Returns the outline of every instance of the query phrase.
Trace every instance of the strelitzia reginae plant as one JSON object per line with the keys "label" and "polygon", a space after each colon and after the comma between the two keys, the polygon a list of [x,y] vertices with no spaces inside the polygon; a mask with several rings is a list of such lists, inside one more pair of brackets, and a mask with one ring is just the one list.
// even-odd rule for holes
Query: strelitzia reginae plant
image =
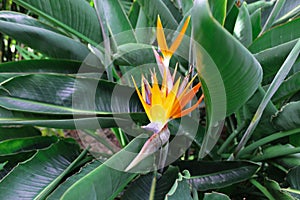
{"label": "strelitzia reginae plant", "polygon": [[185,116],[197,108],[205,96],[202,95],[195,104],[190,107],[186,108],[188,104],[194,97],[201,87],[201,83],[199,83],[192,88],[192,84],[196,76],[196,75],[190,79],[190,73],[185,76],[181,82],[181,78],[176,79],[177,66],[172,75],[169,68],[170,59],[179,46],[182,40],[189,23],[190,17],[187,18],[180,32],[172,44],[169,49],[166,40],[162,24],[159,15],[157,21],[157,27],[156,32],[157,36],[158,48],[161,52],[161,56],[154,47],[153,50],[161,77],[163,82],[159,85],[157,76],[155,71],[151,71],[151,84],[142,74],[141,85],[141,91],[132,77],[135,88],[146,114],[150,121],[148,125],[141,127],[154,133],[146,142],[138,154],[125,170],[126,171],[130,170],[143,160],[143,159],[152,154],[168,142],[170,136],[170,132],[168,128],[168,121]]}

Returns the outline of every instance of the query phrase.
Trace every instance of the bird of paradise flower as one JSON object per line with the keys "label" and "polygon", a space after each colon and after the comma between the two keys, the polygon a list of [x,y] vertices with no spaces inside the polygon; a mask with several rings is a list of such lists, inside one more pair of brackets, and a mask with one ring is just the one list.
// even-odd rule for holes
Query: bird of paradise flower
{"label": "bird of paradise flower", "polygon": [[168,121],[185,116],[197,108],[204,98],[203,94],[194,105],[185,109],[186,105],[190,102],[199,90],[201,86],[200,82],[191,89],[191,85],[196,77],[195,75],[189,82],[190,75],[188,74],[181,82],[181,78],[175,79],[177,67],[172,75],[169,68],[170,59],[179,46],[182,40],[189,23],[190,17],[187,18],[180,32],[169,49],[165,37],[162,24],[159,16],[158,15],[157,24],[157,30],[156,30],[158,46],[161,52],[162,56],[153,48],[153,50],[160,73],[163,79],[161,86],[159,85],[156,73],[151,71],[152,85],[142,74],[141,87],[141,92],[138,88],[134,79],[132,77],[135,88],[146,114],[150,121],[148,125],[141,127],[153,132],[153,134],[146,142],[139,153],[124,171],[129,171],[145,158],[155,152],[169,141],[170,133],[168,127]]}

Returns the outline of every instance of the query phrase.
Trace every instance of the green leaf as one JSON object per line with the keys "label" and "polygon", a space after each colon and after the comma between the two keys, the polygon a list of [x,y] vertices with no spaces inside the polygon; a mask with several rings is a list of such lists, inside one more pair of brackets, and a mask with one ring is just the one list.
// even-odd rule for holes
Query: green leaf
{"label": "green leaf", "polygon": [[[290,42],[289,42],[261,51],[258,53],[254,54],[255,58],[259,61],[263,69],[263,85],[269,84],[274,78],[276,74],[292,49],[295,45],[297,41],[295,40]],[[292,68],[290,73],[292,73],[296,72],[300,70],[300,59],[298,58],[295,62],[294,66]]]}
{"label": "green leaf", "polygon": [[184,170],[188,170],[191,175],[189,181],[194,187],[201,191],[209,190],[212,189],[221,188],[240,182],[244,181],[252,177],[256,173],[259,168],[259,165],[252,163],[248,162],[234,161],[214,161],[210,162],[206,161],[185,161],[183,162],[179,162],[178,165],[181,171]]}
{"label": "green leaf", "polygon": [[[208,130],[199,156],[202,157],[211,149],[218,139],[219,130],[217,127],[222,127],[222,121],[226,115],[229,115],[241,107],[253,94],[259,85],[262,77],[262,71],[260,65],[247,49],[238,42],[222,27],[212,18],[208,5],[206,1],[195,1],[195,5],[192,12],[193,33],[195,42],[195,50],[196,56],[195,60],[196,64],[202,84],[202,88],[204,92],[208,122],[207,121]],[[222,48],[214,48],[222,43]]]}
{"label": "green leaf", "polygon": [[227,0],[222,1],[214,0],[209,0],[209,4],[213,17],[223,26],[225,22],[226,14],[226,12]]}
{"label": "green leaf", "polygon": [[[203,61],[198,60],[197,65],[200,75],[202,79],[208,87],[209,91],[205,91],[205,96],[209,97],[208,93],[215,93],[214,89],[208,84],[213,84],[210,82],[219,82],[217,75],[212,75],[207,68],[209,64],[213,61],[223,83],[227,98],[227,114],[230,114],[235,111],[254,93],[258,86],[262,76],[262,72],[259,64],[251,54],[229,34],[211,18],[210,13],[205,2],[206,1],[196,1],[195,4],[192,17],[194,29],[195,40],[200,44],[203,49],[197,49]],[[222,48],[214,48],[219,44],[223,44]],[[227,58],[225,64],[223,58]],[[209,39],[213,37],[215,39]],[[211,65],[209,68],[213,68]]]}
{"label": "green leaf", "polygon": [[136,42],[136,38],[134,32],[131,30],[133,29],[127,16],[121,5],[119,0],[100,0],[102,1],[96,0],[95,3],[102,21],[103,25],[106,26],[109,31],[111,36],[115,41],[117,45],[117,46],[128,43],[132,42]]}
{"label": "green leaf", "polygon": [[40,136],[41,134],[40,130],[37,129],[33,127],[27,126],[23,126],[19,127],[15,126],[16,127],[0,127],[0,141],[6,140],[9,139],[17,138],[28,137]]}
{"label": "green leaf", "polygon": [[230,200],[230,199],[227,195],[215,192],[211,192],[213,193],[205,193],[204,196],[203,200]]}
{"label": "green leaf", "polygon": [[235,2],[234,0],[233,3],[232,7],[228,13],[227,14],[225,21],[224,28],[229,31],[229,32],[233,34],[234,27],[239,13],[239,11],[238,7],[234,4]]}
{"label": "green leaf", "polygon": [[[82,64],[81,62],[68,60],[67,60],[46,59],[42,60],[23,60],[16,62],[9,62],[1,63],[0,66],[0,70],[1,76],[5,73],[15,73],[21,75],[19,74],[42,73],[51,73],[72,74],[77,74]],[[99,69],[94,67],[84,66],[84,72],[83,70],[79,71],[82,73],[86,73],[99,72]]]}
{"label": "green leaf", "polygon": [[265,180],[265,184],[268,190],[275,199],[293,200],[295,199],[291,197],[293,196],[288,195],[290,194],[283,190],[282,190],[277,182],[273,180]]}
{"label": "green leaf", "polygon": [[29,113],[25,112],[11,111],[0,107],[0,125],[26,125],[47,127],[51,128],[68,129],[75,129],[79,127],[83,129],[96,129],[101,128],[124,127],[132,127],[132,120],[137,121],[143,124],[147,123],[148,121],[147,117],[142,113],[130,114],[131,119],[121,118],[116,116],[90,117],[76,116],[70,115],[66,116],[56,115],[46,115]]}
{"label": "green leaf", "polygon": [[71,172],[68,168],[73,161],[79,156],[79,146],[65,141],[61,141],[44,150],[38,150],[38,151],[33,158],[27,161],[20,164],[3,179],[1,180],[0,185],[0,195],[1,199],[38,199],[43,198],[58,184],[58,180],[62,180],[62,175],[65,175],[66,171]]}
{"label": "green leaf", "polygon": [[[151,45],[136,43],[130,43],[118,46],[117,51],[113,56],[114,58],[114,64],[119,65],[125,65],[138,66],[151,63],[156,63],[155,59]],[[139,31],[144,32],[143,36],[145,36],[145,33],[144,29]]]}
{"label": "green leaf", "polygon": [[242,149],[249,139],[257,126],[262,116],[265,109],[269,104],[270,101],[272,97],[278,89],[279,87],[282,83],[292,67],[299,54],[300,50],[300,40],[298,40],[296,44],[288,56],[280,69],[273,80],[260,103],[258,108],[251,121],[247,129],[235,150],[236,154],[238,154],[241,149]]}
{"label": "green leaf", "polygon": [[259,182],[254,179],[250,179],[250,183],[252,183],[264,196],[270,200],[275,200],[275,199],[270,193],[267,189],[266,187],[265,187]]}
{"label": "green leaf", "polygon": [[7,161],[3,163],[0,163],[0,171],[2,171],[3,170],[5,165],[6,165],[8,161]]}
{"label": "green leaf", "polygon": [[128,14],[128,18],[130,21],[131,26],[134,28],[136,28],[137,22],[140,14],[140,10],[141,10],[139,5],[137,1],[135,1],[133,2]]}
{"label": "green leaf", "polygon": [[91,43],[93,41],[97,43],[102,41],[101,31],[97,16],[95,10],[89,5],[87,1],[81,0],[74,0],[70,1],[64,0],[54,0],[50,1],[44,0],[39,1],[31,0],[13,0],[18,4],[37,14],[38,15],[56,25],[66,30],[80,38],[85,40]]}
{"label": "green leaf", "polygon": [[293,95],[299,91],[300,91],[300,72],[297,72],[284,81],[278,89],[277,91],[272,98],[272,101],[277,102],[278,102],[292,96]]}
{"label": "green leaf", "polygon": [[259,0],[257,1],[256,1],[247,5],[247,8],[249,12],[250,15],[251,13],[251,15],[258,10],[261,9],[272,6],[274,3],[274,1],[267,1],[263,0]]}
{"label": "green leaf", "polygon": [[[133,199],[138,200],[148,200],[150,195],[150,191],[153,178],[153,173],[150,172],[149,174],[145,175],[143,175],[137,179],[131,184],[129,185],[124,194],[122,197],[122,200],[129,200]],[[170,190],[174,183],[178,175],[178,170],[176,167],[170,166],[169,167],[166,172],[161,175],[157,177],[155,193],[155,198],[153,198],[157,200],[160,199],[164,199],[165,196],[169,190]]]}
{"label": "green leaf", "polygon": [[272,121],[275,126],[279,128],[279,130],[289,130],[297,128],[299,128],[300,122],[300,103],[299,101],[297,102],[291,102],[282,107],[280,111],[273,117]]}
{"label": "green leaf", "polygon": [[1,11],[0,14],[0,20],[3,21],[9,22],[26,25],[30,26],[34,26],[38,27],[54,32],[61,34],[64,34],[61,32],[57,29],[53,27],[39,21],[34,18],[30,17],[31,16],[24,15],[21,13],[14,12],[8,11]]}
{"label": "green leaf", "polygon": [[283,145],[279,144],[277,145],[271,146],[264,149],[263,153],[252,158],[251,160],[256,161],[254,162],[264,161],[280,157],[285,156],[291,155],[293,154],[300,153],[300,148],[298,147],[294,147],[289,144]]}
{"label": "green leaf", "polygon": [[[178,10],[182,10],[182,13],[184,17],[190,10],[193,6],[193,0],[178,0],[177,3],[179,4],[175,5],[180,9]],[[174,3],[176,3],[175,1]]]}
{"label": "green leaf", "polygon": [[282,189],[287,192],[293,197],[295,198],[293,199],[299,199],[300,197],[300,190],[297,190],[288,188],[286,189]]}
{"label": "green leaf", "polygon": [[67,191],[69,187],[70,187],[74,184],[80,179],[87,175],[87,174],[91,172],[96,168],[98,167],[103,163],[98,160],[93,160],[93,161],[89,163],[84,166],[75,174],[69,177],[68,178],[68,179],[58,186],[47,198],[47,200],[56,200],[60,198],[63,194],[63,193]]}
{"label": "green leaf", "polygon": [[[47,25],[39,26],[41,23],[36,20],[33,17],[28,24],[29,17],[25,15],[21,14],[17,14],[13,17],[20,18],[20,19],[13,21],[6,21],[4,18],[0,19],[0,31],[3,33],[8,35],[21,42],[26,44],[32,48],[37,50],[51,57],[56,58],[61,58],[78,60],[82,60],[88,55],[89,51],[86,46],[85,46],[79,42],[65,36],[49,30],[44,28]],[[26,21],[24,25],[22,18]],[[0,16],[2,13],[0,11]],[[51,46],[51,48],[48,47]]]}
{"label": "green leaf", "polygon": [[253,12],[250,16],[252,28],[252,38],[253,40],[256,39],[261,31],[262,27],[261,26],[261,9],[256,10],[254,13]]}
{"label": "green leaf", "polygon": [[289,183],[292,189],[295,189],[300,190],[300,178],[299,180],[300,172],[300,166],[298,166],[294,168],[289,171],[287,175],[287,180]]}
{"label": "green leaf", "polygon": [[[263,137],[271,134],[277,131],[277,129],[272,125],[271,120],[272,116],[278,111],[274,104],[270,101],[269,101],[257,126],[254,131],[253,136],[252,134],[252,139],[256,140]],[[265,90],[261,87],[259,87],[259,88],[254,94],[245,104],[242,109],[239,110],[239,117],[242,119],[239,119],[239,123],[243,123],[243,121],[247,121],[247,125],[250,122],[258,108],[260,103],[265,95],[266,94]]]}
{"label": "green leaf", "polygon": [[283,6],[286,0],[277,0],[275,4],[266,21],[262,29],[261,33],[265,32],[267,30],[272,26],[275,20]]}
{"label": "green leaf", "polygon": [[[142,8],[140,8],[138,19],[136,26],[135,33],[136,33],[137,41],[140,43],[146,44],[150,44],[154,41],[156,36],[153,30],[155,28],[148,27],[149,25],[149,20],[145,14]],[[119,46],[118,48],[120,48]]]}
{"label": "green leaf", "polygon": [[296,135],[300,133],[300,129],[294,129],[286,131],[282,131],[275,133],[274,133],[268,136],[258,140],[245,147],[241,152],[241,154],[247,154],[251,152],[256,150],[262,146],[266,145],[285,137],[298,136]]}
{"label": "green leaf", "polygon": [[180,173],[178,174],[179,176],[173,186],[168,193],[165,199],[168,200],[174,200],[181,199],[188,200],[192,200],[192,198],[190,194],[190,186],[187,179],[188,179],[190,175],[189,174],[187,171],[182,172],[184,173],[183,175]]}
{"label": "green leaf", "polygon": [[274,25],[277,25],[285,22],[293,18],[295,18],[299,15],[300,9],[300,2],[299,0],[296,0],[292,1],[286,1],[277,17],[275,23],[274,21]]}
{"label": "green leaf", "polygon": [[2,171],[0,171],[0,180],[10,172],[15,166],[21,162],[22,162],[29,159],[30,158],[36,153],[36,150],[34,150],[32,151],[22,152],[14,154],[4,155],[0,156],[0,162],[7,162],[7,163]]}
{"label": "green leaf", "polygon": [[[62,194],[58,197],[63,200],[74,199],[78,198],[78,196],[85,199],[112,199],[116,197],[124,188],[136,175],[135,174],[127,173],[123,171],[127,166],[133,158],[136,155],[131,152],[138,152],[144,143],[145,139],[136,138],[129,143],[126,147],[119,152],[113,156],[103,164],[95,168],[91,171],[82,177],[78,177],[78,180],[68,187],[64,192],[59,192]],[[93,188],[93,190],[90,189]]]}
{"label": "green leaf", "polygon": [[[171,0],[162,0],[165,5],[166,5],[168,9],[171,13],[177,22],[178,22],[182,21],[183,17],[182,12],[179,7],[175,4],[177,3]],[[189,3],[188,1],[187,3]]]}
{"label": "green leaf", "polygon": [[228,15],[230,11],[231,11],[234,6],[236,2],[235,0],[227,0],[226,10],[226,14]]}
{"label": "green leaf", "polygon": [[131,95],[134,93],[134,89],[104,80],[77,78],[63,75],[43,74],[35,74],[16,77],[2,84],[3,87],[9,92],[9,96],[4,95],[0,96],[0,105],[5,108],[10,110],[31,112],[47,114],[61,114],[65,115],[82,114],[105,114],[120,113],[141,112],[141,106],[137,96],[131,99]]}
{"label": "green leaf", "polygon": [[293,167],[300,166],[300,154],[292,154],[294,155],[284,156],[286,157],[277,158],[276,161],[278,163],[284,167],[288,169],[295,168]]}
{"label": "green leaf", "polygon": [[0,143],[0,155],[4,155],[11,154],[19,152],[24,152],[32,150],[45,148],[49,146],[53,143],[57,142],[57,137],[53,136],[52,137],[42,136],[37,136],[35,137],[29,137],[13,139],[2,141]]}
{"label": "green leaf", "polygon": [[148,18],[152,24],[152,25],[156,25],[157,16],[159,15],[162,21],[164,27],[169,29],[176,30],[178,23],[173,15],[166,5],[163,0],[150,1],[146,0],[137,0],[143,10],[145,14]]}
{"label": "green leaf", "polygon": [[239,13],[235,24],[234,31],[234,36],[246,47],[248,47],[252,42],[252,28],[250,16],[248,12],[246,3],[243,3],[239,10]]}
{"label": "green leaf", "polygon": [[133,4],[133,2],[126,0],[120,0],[120,4],[127,15],[128,15]]}
{"label": "green leaf", "polygon": [[300,18],[296,19],[282,25],[277,26],[271,29],[263,34],[253,42],[249,48],[249,50],[253,53],[257,53],[263,50],[277,46],[281,44],[289,42],[298,39],[300,36],[300,32],[298,31],[300,28]]}

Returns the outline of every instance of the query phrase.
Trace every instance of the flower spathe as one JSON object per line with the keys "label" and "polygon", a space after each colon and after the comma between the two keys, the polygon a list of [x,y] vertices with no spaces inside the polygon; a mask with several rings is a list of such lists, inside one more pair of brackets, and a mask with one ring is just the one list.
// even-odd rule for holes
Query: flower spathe
{"label": "flower spathe", "polygon": [[146,142],[140,152],[125,170],[128,171],[136,165],[143,159],[156,151],[168,141],[170,134],[167,125],[169,121],[186,115],[196,109],[203,99],[203,94],[195,104],[190,107],[186,108],[187,104],[193,99],[201,86],[200,82],[191,88],[192,84],[196,76],[194,76],[189,82],[190,72],[182,81],[180,77],[176,80],[177,65],[173,74],[171,74],[169,67],[170,60],[173,54],[179,46],[190,21],[190,17],[187,17],[180,32],[172,44],[169,49],[166,41],[161,21],[158,15],[157,24],[157,31],[156,29],[158,45],[161,52],[162,56],[153,48],[153,51],[155,56],[159,71],[162,77],[162,82],[160,85],[155,71],[151,71],[151,83],[142,75],[141,84],[141,89],[139,90],[135,80],[132,78],[137,93],[148,118],[149,118],[150,122],[149,124],[142,127],[153,132],[154,133]]}
{"label": "flower spathe", "polygon": [[137,93],[145,111],[151,123],[144,127],[154,132],[159,132],[169,121],[186,115],[194,110],[201,103],[203,96],[191,107],[184,109],[188,103],[192,100],[200,88],[201,84],[199,83],[191,88],[192,83],[196,76],[194,76],[189,82],[189,73],[181,82],[181,78],[175,80],[176,69],[171,77],[169,68],[169,63],[170,59],[180,44],[189,22],[190,17],[187,18],[181,31],[169,49],[167,45],[159,16],[157,22],[157,38],[159,47],[162,53],[162,57],[153,49],[154,53],[161,75],[163,79],[160,87],[156,73],[153,71],[151,75],[152,79],[152,85],[148,82],[142,74],[141,91],[139,90],[135,81],[133,80]]}

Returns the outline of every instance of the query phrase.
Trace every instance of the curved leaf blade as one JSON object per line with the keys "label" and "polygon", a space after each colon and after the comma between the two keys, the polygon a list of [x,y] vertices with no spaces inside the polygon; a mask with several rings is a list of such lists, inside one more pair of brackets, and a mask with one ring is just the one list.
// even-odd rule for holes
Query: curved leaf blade
{"label": "curved leaf blade", "polygon": [[[153,174],[150,172],[149,174],[145,175],[143,175],[133,182],[133,183],[129,185],[124,194],[122,197],[123,200],[129,200],[133,199],[138,200],[147,200],[149,199],[152,182],[153,178]],[[178,175],[178,169],[175,167],[170,166],[165,173],[164,173],[159,177],[157,177],[155,192],[155,196],[154,198],[158,200],[160,199],[164,199],[167,193],[171,188],[175,181]]]}
{"label": "curved leaf blade", "polygon": [[[45,192],[44,190],[48,188],[56,179],[60,177],[72,162],[78,157],[79,153],[79,147],[73,143],[69,143],[64,141],[60,141],[49,148],[44,150],[39,150],[32,159],[26,161],[19,165],[4,178],[0,181],[0,197],[3,199],[26,199],[30,200],[39,198],[39,195],[43,195]],[[22,179],[19,178],[21,175]]]}
{"label": "curved leaf blade", "polygon": [[178,28],[178,23],[175,18],[170,11],[163,0],[150,1],[146,0],[137,0],[143,10],[145,14],[153,25],[154,25],[157,19],[158,14],[159,15],[164,24],[164,27],[169,29],[176,30],[177,26]]}
{"label": "curved leaf blade", "polygon": [[297,92],[300,91],[300,72],[297,72],[284,81],[278,89],[277,91],[272,98],[272,101],[277,102],[281,100],[283,100],[287,98],[292,96],[293,95]]}
{"label": "curved leaf blade", "polygon": [[300,18],[296,19],[288,22],[282,25],[277,26],[264,33],[253,42],[249,48],[249,50],[253,53],[257,53],[263,50],[277,46],[281,44],[289,42],[298,39],[300,36],[300,32],[298,31],[300,28]]}
{"label": "curved leaf blade", "polygon": [[21,138],[28,137],[41,136],[41,133],[39,129],[33,127],[27,126],[23,126],[19,127],[0,127],[0,141],[2,141],[10,139]]}
{"label": "curved leaf blade", "polygon": [[[39,27],[40,23],[36,20],[32,18],[30,25],[20,23],[17,19],[15,22],[9,22],[4,19],[0,19],[0,32],[6,34],[23,43],[28,45],[34,49],[38,50],[47,55],[51,57],[57,58],[61,58],[78,60],[82,60],[88,55],[89,51],[86,46],[72,39],[65,36],[49,30],[44,28],[46,25]],[[22,14],[19,14],[14,17],[26,18],[27,21],[29,17],[26,17]],[[51,48],[48,47],[51,46]]]}
{"label": "curved leaf blade", "polygon": [[[60,199],[62,200],[75,199],[79,196],[86,199],[112,199],[117,196],[122,189],[137,175],[135,174],[127,173],[123,171],[120,171],[109,166],[117,166],[120,170],[121,168],[125,169],[130,162],[130,157],[135,156],[130,152],[138,152],[144,143],[146,139],[136,138],[129,143],[126,147],[119,152],[113,156],[103,164],[95,168],[84,176],[80,178],[65,191],[61,194]],[[94,188],[92,192],[90,188]],[[102,188],[104,184],[106,187]]]}
{"label": "curved leaf blade", "polygon": [[[200,57],[197,63],[198,70],[202,79],[209,88],[208,89],[213,92],[214,88],[208,85],[221,80],[216,80],[216,76],[214,77],[207,68],[212,67],[206,64],[214,64],[220,74],[226,91],[227,109],[227,114],[230,114],[238,109],[256,90],[262,78],[262,71],[260,65],[252,55],[225,30],[217,23],[213,20],[209,11],[207,1],[198,1],[195,2],[192,18],[194,29],[194,39],[203,49],[199,49],[200,53]],[[220,44],[223,44],[221,48],[214,48]],[[205,96],[209,96],[209,91],[205,91]],[[226,57],[226,62],[223,61]],[[222,96],[221,99],[225,99]]]}
{"label": "curved leaf blade", "polygon": [[48,137],[38,136],[36,137],[29,137],[13,139],[2,141],[0,143],[0,155],[5,155],[28,151],[32,150],[45,148],[49,146],[53,143],[57,142],[57,137]]}
{"label": "curved leaf blade", "polygon": [[80,37],[81,35],[86,36],[81,38],[83,39],[88,38],[98,43],[102,41],[101,29],[98,20],[95,10],[91,7],[87,1],[81,0],[74,0],[70,1],[64,0],[54,0],[50,1],[44,0],[37,1],[33,0],[13,0],[18,4],[24,7],[42,17],[72,33]]}
{"label": "curved leaf blade", "polygon": [[[205,98],[205,102],[207,114],[207,132],[199,154],[200,158],[204,157],[212,148],[217,141],[220,133],[220,129],[223,125],[223,121],[226,115],[229,115],[239,109],[253,94],[258,87],[262,79],[262,71],[260,65],[247,49],[230,35],[220,24],[215,21],[210,12],[207,0],[196,0],[192,13],[193,32],[194,38],[194,48],[196,57],[194,59],[200,77]],[[222,48],[214,48],[222,43]]]}
{"label": "curved leaf blade", "polygon": [[239,13],[235,24],[234,31],[234,36],[246,47],[248,47],[252,42],[252,28],[250,16],[247,9],[246,3],[243,3],[241,7],[239,9]]}
{"label": "curved leaf blade", "polygon": [[178,163],[180,170],[188,170],[191,175],[188,181],[198,190],[202,191],[219,188],[225,187],[251,178],[256,172],[259,168],[259,165],[253,163],[247,162],[235,161],[229,162],[231,161],[215,161],[211,162],[203,161],[186,161]]}
{"label": "curved leaf blade", "polygon": [[97,114],[106,114],[135,113],[141,112],[141,106],[137,97],[130,98],[134,94],[134,89],[126,86],[122,86],[115,83],[104,80],[71,77],[71,76],[47,74],[32,74],[34,75],[17,76],[1,85],[9,92],[8,96],[6,92],[0,96],[1,99],[0,106],[11,110],[20,111],[32,112],[44,114],[58,114],[65,115],[82,114],[86,115]]}
{"label": "curved leaf blade", "polygon": [[300,101],[296,101],[298,102],[291,102],[282,107],[281,109],[272,119],[273,124],[277,127],[282,130],[289,130],[297,128],[299,128],[300,124]]}
{"label": "curved leaf blade", "polygon": [[[49,73],[70,74],[77,74],[80,68],[82,64],[81,62],[72,60],[49,59],[43,59],[41,60],[23,60],[16,62],[9,62],[1,63],[0,66],[0,71],[1,75],[5,73],[18,73],[19,75],[24,74],[37,73],[41,74],[42,73]],[[93,72],[99,72],[99,69],[92,67],[85,66],[84,69],[85,69],[84,73]],[[83,74],[83,70],[80,70],[82,72]]]}
{"label": "curved leaf blade", "polygon": [[117,46],[128,43],[133,42],[137,42],[136,37],[130,22],[120,2],[121,1],[115,0],[114,1],[108,0],[96,0],[95,3],[97,7],[101,20],[103,20],[103,25],[107,26],[107,28],[110,32],[111,37],[116,41],[117,45]]}

